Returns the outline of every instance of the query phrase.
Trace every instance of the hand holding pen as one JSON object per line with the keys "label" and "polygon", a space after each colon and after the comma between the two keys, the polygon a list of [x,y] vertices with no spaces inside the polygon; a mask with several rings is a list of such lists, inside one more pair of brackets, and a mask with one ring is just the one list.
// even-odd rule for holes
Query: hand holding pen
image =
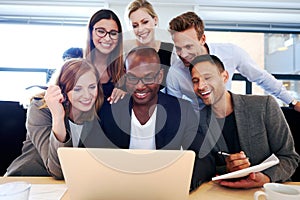
{"label": "hand holding pen", "polygon": [[218,154],[225,156],[230,156],[230,154],[223,151],[219,151]]}
{"label": "hand holding pen", "polygon": [[228,172],[231,172],[246,168],[250,167],[251,163],[249,162],[249,158],[247,157],[243,151],[242,151],[238,153],[233,154],[229,154],[221,151],[217,153],[227,157],[225,159],[226,163],[226,167]]}

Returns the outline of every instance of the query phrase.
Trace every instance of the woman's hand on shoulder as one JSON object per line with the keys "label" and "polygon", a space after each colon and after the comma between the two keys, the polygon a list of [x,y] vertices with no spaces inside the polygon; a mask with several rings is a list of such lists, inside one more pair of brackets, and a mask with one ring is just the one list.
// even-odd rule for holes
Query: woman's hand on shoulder
{"label": "woman's hand on shoulder", "polygon": [[120,100],[118,99],[123,99],[127,92],[124,91],[118,88],[114,88],[110,97],[107,99],[110,103],[111,104],[116,103]]}

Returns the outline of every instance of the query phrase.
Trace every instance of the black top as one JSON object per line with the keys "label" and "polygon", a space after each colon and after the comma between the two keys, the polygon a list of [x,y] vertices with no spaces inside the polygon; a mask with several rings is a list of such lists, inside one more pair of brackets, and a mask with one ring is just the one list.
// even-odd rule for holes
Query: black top
{"label": "black top", "polygon": [[[226,116],[224,126],[222,130],[222,133],[226,142],[228,150],[230,154],[237,153],[239,153],[241,150],[239,140],[236,123],[234,112],[233,111],[230,115]],[[220,119],[216,119],[218,120],[219,123],[220,121]],[[224,121],[224,119],[221,120]]]}
{"label": "black top", "polygon": [[[225,140],[228,151],[229,154],[239,153],[241,150],[236,123],[234,112],[233,112],[229,115],[225,117],[227,118],[221,118],[223,119],[217,118],[217,122],[218,121],[221,131],[222,129],[222,133],[224,140]],[[224,160],[225,157],[221,155],[217,155],[216,162],[218,166],[226,165],[225,158]],[[224,121],[225,119],[225,123]]]}
{"label": "black top", "polygon": [[111,81],[111,77],[107,83],[102,83],[102,87],[104,95],[104,100],[105,100],[109,97],[110,97],[114,88],[115,87],[113,82]]}
{"label": "black top", "polygon": [[159,57],[162,65],[161,66],[164,70],[164,76],[163,81],[161,85],[160,89],[163,89],[166,85],[166,79],[169,69],[169,68],[171,65],[171,57],[174,46],[172,43],[161,42],[160,48],[158,52]]}

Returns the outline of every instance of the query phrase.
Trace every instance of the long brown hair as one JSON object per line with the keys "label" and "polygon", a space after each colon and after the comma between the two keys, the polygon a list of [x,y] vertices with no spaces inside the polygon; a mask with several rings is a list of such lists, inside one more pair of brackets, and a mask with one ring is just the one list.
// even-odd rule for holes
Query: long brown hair
{"label": "long brown hair", "polygon": [[115,21],[118,27],[119,36],[118,39],[118,43],[114,50],[109,54],[107,62],[107,71],[109,75],[112,79],[112,82],[116,84],[121,77],[122,77],[124,73],[123,52],[123,41],[122,28],[121,23],[118,17],[113,11],[106,9],[102,9],[93,14],[95,15],[90,18],[88,25],[87,44],[85,52],[85,58],[90,59],[93,64],[95,64],[95,46],[92,39],[92,34],[94,25],[99,21],[103,19],[111,19]]}

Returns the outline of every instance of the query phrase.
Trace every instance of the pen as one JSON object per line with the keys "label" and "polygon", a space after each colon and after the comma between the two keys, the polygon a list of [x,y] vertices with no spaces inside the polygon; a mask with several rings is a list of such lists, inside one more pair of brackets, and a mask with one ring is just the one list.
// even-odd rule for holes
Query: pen
{"label": "pen", "polygon": [[222,151],[219,151],[218,154],[225,156],[230,156],[230,154]]}

